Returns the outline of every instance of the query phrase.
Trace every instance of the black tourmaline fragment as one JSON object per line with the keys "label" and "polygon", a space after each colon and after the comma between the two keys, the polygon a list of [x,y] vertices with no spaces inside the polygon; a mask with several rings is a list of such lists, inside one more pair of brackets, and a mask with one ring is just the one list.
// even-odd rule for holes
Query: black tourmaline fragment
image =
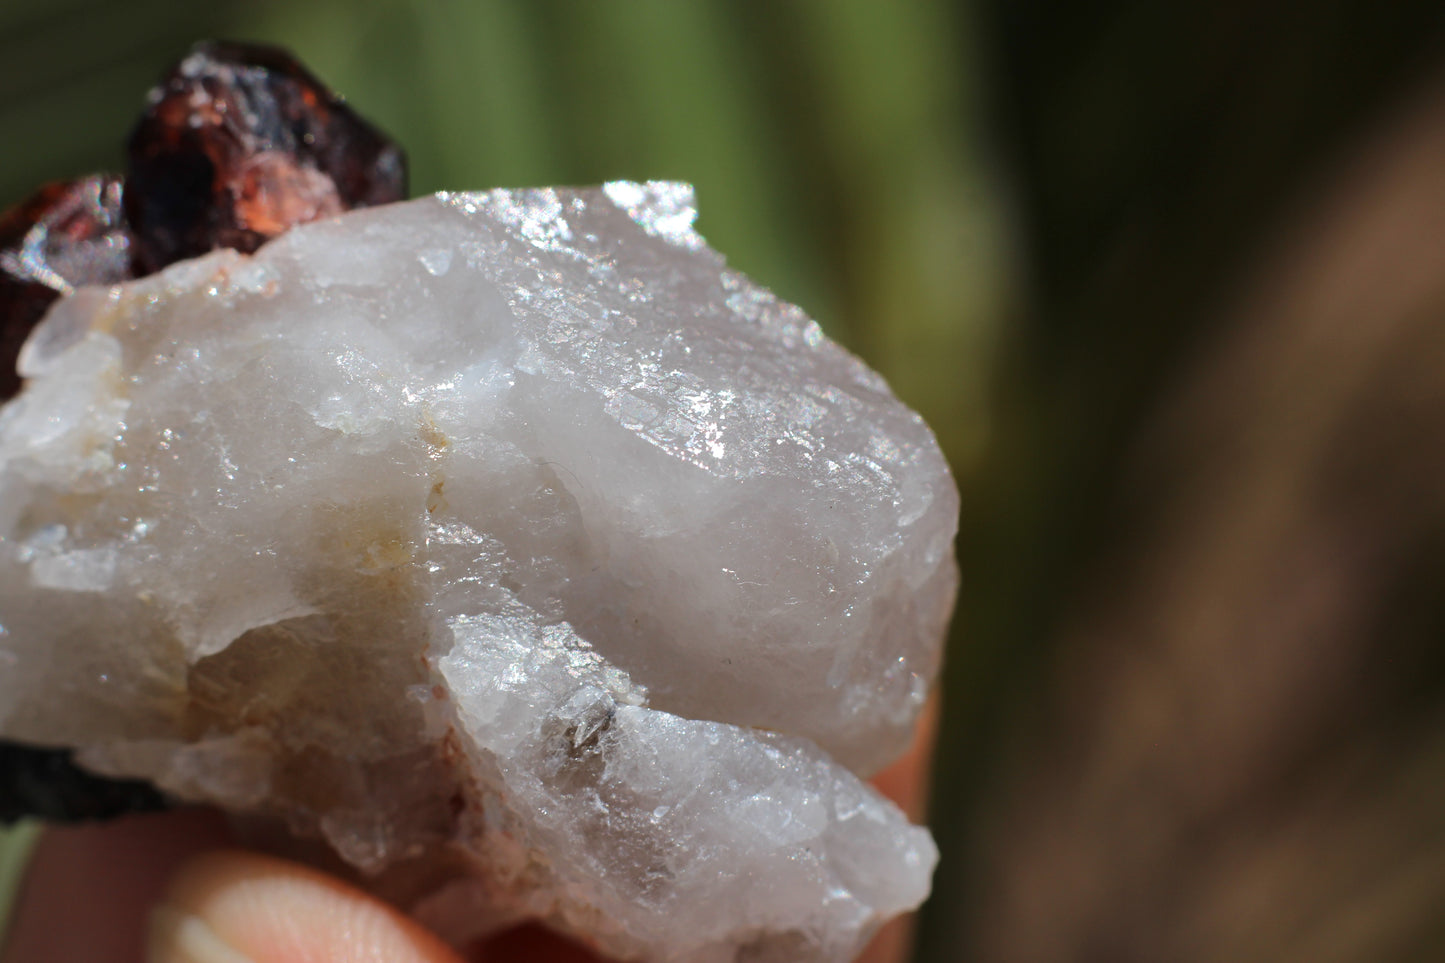
{"label": "black tourmaline fragment", "polygon": [[105,175],[93,175],[73,181],[49,184],[0,218],[0,401],[14,396],[20,387],[15,364],[22,344],[55,299],[82,285],[115,283],[130,278],[130,240],[123,221],[120,179]]}
{"label": "black tourmaline fragment", "polygon": [[[22,344],[56,299],[83,285],[116,283],[225,246],[249,253],[294,225],[351,209],[406,199],[406,163],[401,150],[358,116],[283,50],[259,45],[210,43],[198,45],[150,94],[147,107],[129,142],[130,170],[125,180],[107,174],[47,186],[0,218],[0,403],[20,391],[16,362]],[[0,741],[0,825],[30,814],[52,820],[92,819],[164,807],[164,797],[146,783],[104,779],[86,773],[72,763],[70,750],[33,748]]]}
{"label": "black tourmaline fragment", "polygon": [[136,234],[134,257],[138,275],[222,246],[248,252],[294,225],[356,208],[403,200],[406,195],[406,167],[402,152],[282,50],[254,45],[210,43],[197,46],[151,93],[147,109],[131,137],[125,207]]}
{"label": "black tourmaline fragment", "polygon": [[29,747],[0,741],[0,826],[28,816],[57,821],[102,819],[134,812],[154,811],[168,807],[165,797],[147,782],[109,779],[91,775],[73,764],[70,750]]}

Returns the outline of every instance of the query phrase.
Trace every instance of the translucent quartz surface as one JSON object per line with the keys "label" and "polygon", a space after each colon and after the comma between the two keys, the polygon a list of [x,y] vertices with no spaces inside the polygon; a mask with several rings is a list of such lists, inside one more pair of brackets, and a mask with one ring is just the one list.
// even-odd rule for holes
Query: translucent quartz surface
{"label": "translucent quartz surface", "polygon": [[924,898],[936,854],[929,835],[860,781],[903,748],[934,674],[957,579],[951,552],[957,494],[931,433],[863,364],[826,339],[812,320],[731,270],[693,231],[692,191],[684,185],[612,183],[600,189],[443,194],[298,228],[250,257],[222,251],[114,289],[86,289],[59,302],[21,355],[26,392],[0,411],[0,735],[78,748],[86,765],[323,836],[345,860],[378,879],[455,940],[526,915],[544,919],[616,955],[652,960],[847,960],[878,923]]}

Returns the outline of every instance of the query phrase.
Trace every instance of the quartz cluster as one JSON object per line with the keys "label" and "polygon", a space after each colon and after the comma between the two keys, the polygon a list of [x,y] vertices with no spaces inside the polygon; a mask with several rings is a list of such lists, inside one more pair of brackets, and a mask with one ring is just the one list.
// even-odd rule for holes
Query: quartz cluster
{"label": "quartz cluster", "polygon": [[860,780],[903,749],[932,680],[955,589],[956,490],[930,430],[863,364],[824,337],[815,322],[727,267],[693,230],[693,197],[686,185],[614,183],[592,190],[541,189],[443,195],[362,210],[296,228],[251,254],[222,250],[119,285],[83,288],[57,302],[20,354],[25,390],[0,411],[0,738],[75,749],[84,766],[316,836],[454,941],[524,918],[540,919],[622,959],[707,962],[848,960],[880,922],[924,899],[936,854],[930,835]]}

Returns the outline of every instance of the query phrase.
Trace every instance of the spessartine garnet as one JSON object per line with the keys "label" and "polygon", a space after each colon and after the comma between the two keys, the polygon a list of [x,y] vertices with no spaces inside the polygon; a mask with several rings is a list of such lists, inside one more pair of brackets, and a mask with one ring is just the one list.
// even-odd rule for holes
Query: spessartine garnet
{"label": "spessartine garnet", "polygon": [[170,264],[223,247],[249,252],[295,225],[357,208],[403,200],[407,195],[406,160],[401,149],[361,117],[282,49],[257,44],[203,43],[169,71],[148,96],[146,110],[130,136],[128,175],[97,174],[46,186],[0,217],[0,401],[15,396],[21,383],[14,369],[21,345],[55,299],[81,286],[114,283],[150,274]]}
{"label": "spessartine garnet", "polygon": [[403,152],[282,50],[256,45],[208,42],[199,46],[168,73],[150,95],[148,107],[131,136],[125,208],[136,234],[134,257],[139,275],[220,247],[250,252],[294,225],[352,209],[397,201],[406,198],[406,166]]}
{"label": "spessartine garnet", "polygon": [[21,387],[15,362],[26,339],[56,298],[84,285],[117,283],[130,278],[130,236],[125,226],[121,203],[122,187],[119,178],[109,175],[92,175],[71,181],[48,184],[0,218],[0,401],[14,396]]}

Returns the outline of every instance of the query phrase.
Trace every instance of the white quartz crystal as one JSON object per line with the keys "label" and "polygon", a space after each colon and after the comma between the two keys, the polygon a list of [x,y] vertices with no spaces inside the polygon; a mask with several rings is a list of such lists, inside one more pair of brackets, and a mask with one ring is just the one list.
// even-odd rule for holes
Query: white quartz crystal
{"label": "white quartz crystal", "polygon": [[86,289],[59,302],[21,355],[26,391],[0,411],[0,736],[76,748],[84,765],[316,835],[454,940],[525,917],[540,918],[618,957],[657,961],[846,961],[880,922],[924,899],[936,854],[930,837],[861,780],[904,748],[934,673],[955,587],[956,492],[931,432],[862,363],[826,339],[813,321],[732,270],[694,234],[692,192],[685,185],[613,183],[599,190],[527,190],[441,195],[298,228],[250,257],[223,251],[113,289]]}

